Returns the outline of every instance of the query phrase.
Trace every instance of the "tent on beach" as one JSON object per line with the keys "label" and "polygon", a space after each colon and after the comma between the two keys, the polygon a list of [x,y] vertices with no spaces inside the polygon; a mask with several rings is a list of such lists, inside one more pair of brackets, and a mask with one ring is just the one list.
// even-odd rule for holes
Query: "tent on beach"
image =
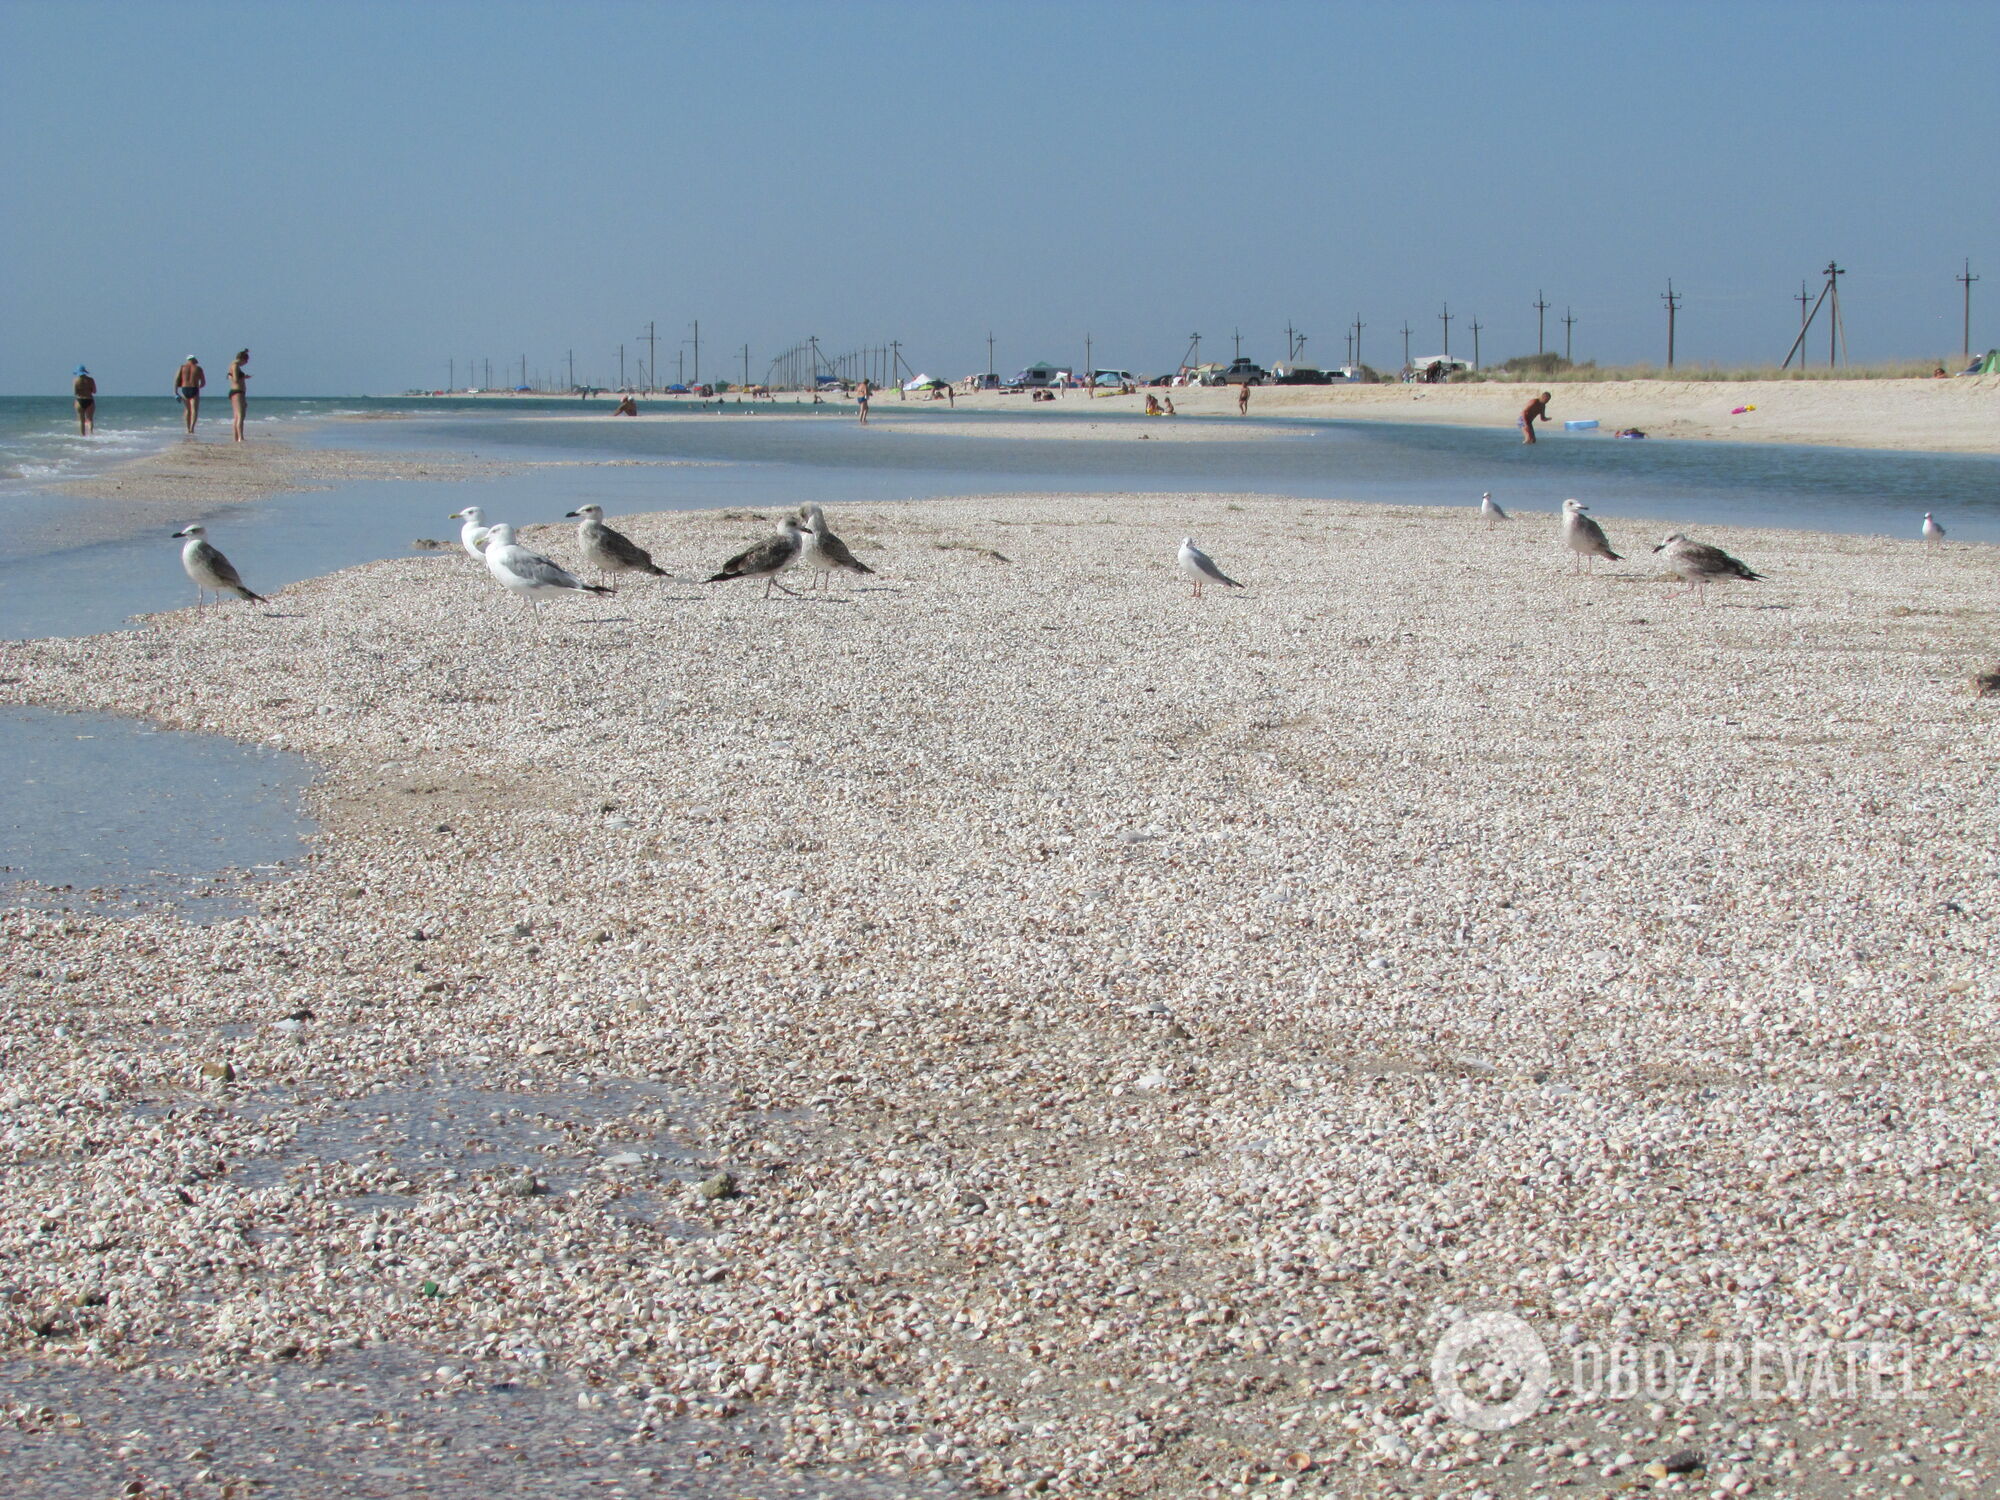
{"label": "tent on beach", "polygon": [[1981,375],[2000,374],[2000,348],[1988,351],[1983,357],[1977,358],[1961,373],[1968,375]]}
{"label": "tent on beach", "polygon": [[903,386],[903,390],[907,392],[927,391],[942,388],[947,384],[944,380],[923,374],[919,374],[916,378],[906,382]]}

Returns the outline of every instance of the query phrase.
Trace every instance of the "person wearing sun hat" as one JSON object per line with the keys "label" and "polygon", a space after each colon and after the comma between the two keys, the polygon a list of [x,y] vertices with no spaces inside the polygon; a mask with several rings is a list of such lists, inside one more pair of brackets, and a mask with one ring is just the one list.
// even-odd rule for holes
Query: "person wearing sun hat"
{"label": "person wearing sun hat", "polygon": [[187,434],[192,436],[198,420],[201,390],[206,385],[206,376],[196,356],[191,353],[178,369],[175,379],[175,390],[184,407]]}
{"label": "person wearing sun hat", "polygon": [[96,382],[86,367],[80,364],[75,371],[73,390],[80,435],[89,436],[94,434],[94,409],[96,393]]}

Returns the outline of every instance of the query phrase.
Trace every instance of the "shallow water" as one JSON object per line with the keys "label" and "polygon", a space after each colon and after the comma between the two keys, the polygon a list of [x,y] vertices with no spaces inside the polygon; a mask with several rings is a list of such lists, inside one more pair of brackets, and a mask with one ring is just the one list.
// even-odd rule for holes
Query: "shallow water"
{"label": "shallow water", "polygon": [[285,862],[299,857],[313,825],[298,804],[315,771],[304,758],[208,735],[163,730],[125,717],[8,707],[0,712],[0,835],[0,902],[49,908],[127,909],[165,904],[195,923],[223,920],[255,911],[242,877],[278,875]]}

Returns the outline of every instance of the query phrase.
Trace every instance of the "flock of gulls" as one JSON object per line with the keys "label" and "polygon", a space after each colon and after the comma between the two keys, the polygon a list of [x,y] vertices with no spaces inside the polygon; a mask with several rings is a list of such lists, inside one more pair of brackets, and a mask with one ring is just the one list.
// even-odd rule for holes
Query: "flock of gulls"
{"label": "flock of gulls", "polygon": [[[519,544],[513,525],[487,522],[480,506],[468,506],[451,515],[462,522],[459,540],[464,552],[483,563],[495,581],[533,609],[538,595],[565,592],[612,594],[618,574],[669,577],[644,548],[605,522],[601,505],[588,504],[566,514],[576,521],[580,554],[602,581],[586,583],[556,561]],[[767,599],[773,590],[796,593],[779,582],[780,575],[798,566],[807,569],[815,586],[829,587],[833,572],[873,573],[828,526],[823,507],[815,502],[785,515],[777,532],[728,559],[706,582],[762,578]],[[1710,583],[1763,580],[1764,576],[1724,550],[1674,531],[1652,549],[1684,583],[1679,598],[1692,594],[1704,605]],[[265,602],[243,582],[236,568],[206,537],[205,527],[193,523],[172,535],[185,541],[181,563],[197,589],[197,606],[206,604],[208,594]],[[1621,561],[1600,523],[1574,497],[1562,503],[1560,541],[1572,553],[1571,572],[1594,571],[1596,560]],[[1244,588],[1189,538],[1181,539],[1177,564],[1198,599],[1208,584]],[[1489,493],[1482,494],[1477,513],[1488,529],[1512,519]],[[1925,542],[1942,544],[1945,529],[1926,511],[1920,531]]]}

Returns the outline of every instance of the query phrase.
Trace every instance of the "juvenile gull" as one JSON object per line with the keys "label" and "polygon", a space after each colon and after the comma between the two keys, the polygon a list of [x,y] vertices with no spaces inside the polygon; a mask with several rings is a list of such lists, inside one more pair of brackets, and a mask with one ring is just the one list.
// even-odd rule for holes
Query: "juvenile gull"
{"label": "juvenile gull", "polygon": [[172,536],[177,539],[186,538],[181,557],[184,569],[196,586],[198,608],[206,602],[206,592],[214,592],[219,597],[228,592],[248,601],[265,602],[264,597],[248,589],[242,582],[237,570],[222,553],[205,539],[205,526],[190,523]]}
{"label": "juvenile gull", "polygon": [[784,518],[779,532],[726,561],[721,570],[706,581],[711,583],[742,578],[764,578],[766,582],[764,597],[768,598],[773,586],[792,592],[777,582],[777,575],[798,563],[803,540],[796,516],[788,513]]}
{"label": "juvenile gull", "polygon": [[520,595],[532,612],[536,593],[552,591],[571,591],[607,594],[613,591],[605,587],[581,582],[552,560],[529,550],[515,542],[515,530],[511,525],[502,524],[491,527],[482,557],[490,573],[505,588]]}
{"label": "juvenile gull", "polygon": [[1922,530],[1922,535],[1925,540],[1934,544],[1942,543],[1945,537],[1945,529],[1933,519],[1932,513],[1926,512],[1923,519]]}
{"label": "juvenile gull", "polygon": [[452,514],[449,519],[461,519],[460,545],[474,560],[483,560],[484,550],[493,528],[485,522],[482,509],[476,505],[466,507]]}
{"label": "juvenile gull", "polygon": [[665,571],[654,564],[648,552],[623,534],[604,523],[602,506],[592,503],[566,514],[571,518],[579,518],[578,535],[583,557],[605,577],[621,572],[634,572],[662,577],[668,576]]}
{"label": "juvenile gull", "polygon": [[801,563],[816,571],[816,581],[829,587],[831,571],[838,568],[862,575],[872,574],[873,570],[854,557],[845,542],[828,529],[822,505],[812,503],[801,507],[801,518],[806,523],[802,535]]}
{"label": "juvenile gull", "polygon": [[1656,553],[1663,553],[1669,565],[1685,582],[1680,598],[1692,591],[1704,605],[1707,582],[1729,580],[1762,581],[1764,577],[1733,556],[1714,546],[1692,541],[1680,533],[1673,533],[1652,550]]}
{"label": "juvenile gull", "polygon": [[1594,573],[1594,562],[1599,556],[1609,560],[1622,560],[1621,555],[1612,550],[1601,526],[1585,513],[1587,508],[1574,498],[1564,500],[1562,522],[1562,541],[1574,553],[1572,571],[1577,571],[1587,560],[1590,570]]}
{"label": "juvenile gull", "polygon": [[1483,492],[1479,510],[1489,529],[1497,522],[1506,521],[1510,518],[1503,508],[1493,501],[1490,492]]}
{"label": "juvenile gull", "polygon": [[1213,581],[1234,588],[1243,588],[1241,584],[1225,575],[1210,556],[1194,545],[1191,538],[1183,538],[1178,554],[1178,563],[1181,571],[1193,583],[1193,597],[1201,598],[1205,583]]}

